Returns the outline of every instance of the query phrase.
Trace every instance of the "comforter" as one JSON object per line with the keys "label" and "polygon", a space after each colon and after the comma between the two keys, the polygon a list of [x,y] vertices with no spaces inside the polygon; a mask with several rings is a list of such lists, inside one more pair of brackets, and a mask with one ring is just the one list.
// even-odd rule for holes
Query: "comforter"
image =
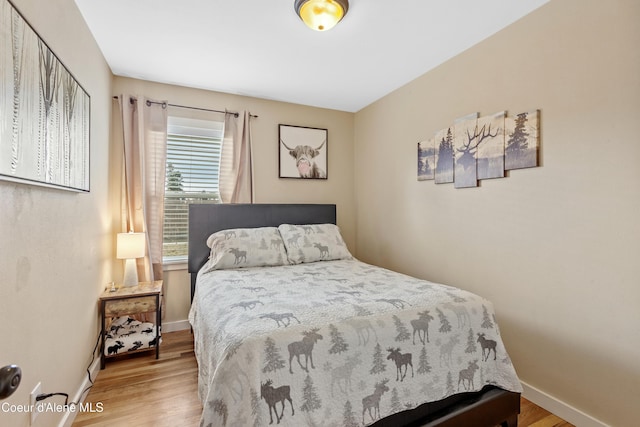
{"label": "comforter", "polygon": [[467,291],[414,278],[354,260],[339,260],[287,266],[222,270],[199,274],[195,296],[189,316],[194,332],[195,350],[198,363],[199,395],[204,407],[201,422],[202,426],[258,426],[276,423],[285,426],[354,426],[369,425],[383,417],[461,392],[481,390],[485,385],[494,385],[510,391],[521,392],[521,386],[501,339],[492,304],[487,300]]}

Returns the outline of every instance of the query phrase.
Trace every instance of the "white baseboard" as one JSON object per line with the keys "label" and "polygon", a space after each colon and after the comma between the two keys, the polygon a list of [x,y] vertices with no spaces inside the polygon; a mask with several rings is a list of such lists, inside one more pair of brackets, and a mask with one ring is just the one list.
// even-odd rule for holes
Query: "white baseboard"
{"label": "white baseboard", "polygon": [[162,325],[162,332],[166,333],[171,332],[179,331],[183,330],[187,330],[191,328],[191,326],[188,320],[180,320],[182,321],[167,322],[163,322]]}
{"label": "white baseboard", "polygon": [[[162,332],[172,332],[190,329],[191,326],[188,320],[183,320],[179,321],[162,323]],[[83,403],[87,393],[82,395],[83,391],[91,384],[88,377],[86,377],[74,395],[69,401],[73,402]],[[77,412],[66,411],[58,427],[71,427],[76,417]],[[100,362],[99,351],[98,353],[98,358],[93,362],[89,368],[91,374],[91,378],[95,381],[100,370]]]}
{"label": "white baseboard", "polygon": [[[91,385],[88,376],[84,380],[74,395],[69,401],[74,402],[82,403],[88,392],[83,395],[82,394],[85,389]],[[71,427],[76,417],[77,413],[78,412],[66,411],[60,423],[59,422],[59,427]],[[93,362],[89,368],[89,371],[94,383],[100,370],[100,358],[98,353],[97,359]]]}
{"label": "white baseboard", "polygon": [[609,427],[608,425],[571,406],[544,392],[524,382],[521,382],[523,387],[523,396],[528,400],[554,414],[568,422],[576,426],[583,427]]}

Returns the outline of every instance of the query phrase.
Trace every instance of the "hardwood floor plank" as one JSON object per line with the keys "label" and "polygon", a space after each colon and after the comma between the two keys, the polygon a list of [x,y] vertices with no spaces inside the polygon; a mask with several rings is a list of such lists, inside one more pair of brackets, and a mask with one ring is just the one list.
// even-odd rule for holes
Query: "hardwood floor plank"
{"label": "hardwood floor plank", "polygon": [[[197,367],[193,347],[193,337],[189,330],[163,334],[160,352],[160,357],[157,361],[153,353],[142,353],[109,360],[85,399],[85,403],[102,403],[104,409],[102,413],[79,413],[74,422],[73,427],[83,427],[114,426],[193,427],[198,426],[202,407],[198,398],[197,383]],[[518,426],[523,427],[574,427],[574,426],[521,397],[521,412]]]}

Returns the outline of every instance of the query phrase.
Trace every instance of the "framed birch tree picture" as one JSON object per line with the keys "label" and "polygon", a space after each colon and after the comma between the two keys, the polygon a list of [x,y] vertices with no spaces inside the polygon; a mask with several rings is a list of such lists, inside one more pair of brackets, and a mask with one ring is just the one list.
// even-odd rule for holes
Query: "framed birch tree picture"
{"label": "framed birch tree picture", "polygon": [[33,184],[82,192],[90,192],[90,96],[10,1],[0,0],[0,179]]}

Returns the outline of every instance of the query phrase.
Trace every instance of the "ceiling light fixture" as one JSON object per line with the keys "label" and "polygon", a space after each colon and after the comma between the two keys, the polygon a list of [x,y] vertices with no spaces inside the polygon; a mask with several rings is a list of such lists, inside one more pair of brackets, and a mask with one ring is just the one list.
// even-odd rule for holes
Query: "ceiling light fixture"
{"label": "ceiling light fixture", "polygon": [[317,31],[325,31],[334,27],[347,13],[349,5],[348,0],[296,0],[294,6],[296,12],[305,24],[310,28]]}

